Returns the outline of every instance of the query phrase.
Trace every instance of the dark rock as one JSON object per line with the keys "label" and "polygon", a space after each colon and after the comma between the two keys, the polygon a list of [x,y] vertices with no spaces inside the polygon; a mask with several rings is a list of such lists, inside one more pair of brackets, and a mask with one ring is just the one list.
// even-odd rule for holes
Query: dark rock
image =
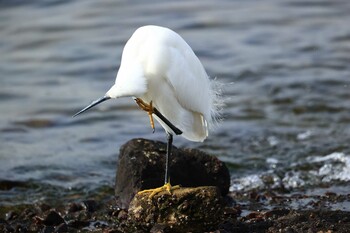
{"label": "dark rock", "polygon": [[37,208],[42,212],[43,212],[47,211],[51,209],[51,206],[45,203],[41,203],[37,205]]}
{"label": "dark rock", "polygon": [[120,210],[117,216],[117,219],[120,220],[126,220],[128,216],[128,214],[125,210],[121,209],[123,210]]}
{"label": "dark rock", "polygon": [[46,226],[42,229],[41,233],[53,233],[55,230],[56,229],[52,226]]}
{"label": "dark rock", "polygon": [[68,213],[72,213],[83,210],[83,206],[74,202],[72,203],[70,203],[67,209],[67,211]]}
{"label": "dark rock", "polygon": [[[138,191],[162,186],[164,184],[165,162],[166,145],[165,143],[142,139],[132,139],[121,147],[118,162],[116,180],[115,193],[120,206],[124,208],[128,206],[132,198]],[[229,172],[225,164],[216,158],[196,149],[179,149],[173,146],[172,151],[172,155],[170,159],[170,178],[173,185],[180,185],[184,187],[215,186],[219,188],[221,195],[225,195],[229,192],[230,178]]]}
{"label": "dark rock", "polygon": [[75,229],[79,229],[84,227],[89,226],[90,222],[89,224],[89,221],[73,220],[72,220],[67,223],[68,227],[75,228]]}
{"label": "dark rock", "polygon": [[156,224],[151,228],[150,233],[163,233],[169,231],[169,229],[170,227],[165,224]]}
{"label": "dark rock", "polygon": [[5,218],[6,221],[10,221],[17,218],[18,216],[18,214],[17,213],[13,211],[8,211],[10,212],[6,213]]}
{"label": "dark rock", "polygon": [[0,180],[0,190],[10,190],[14,188],[28,187],[26,186],[28,186],[27,182],[20,181],[4,180]]}
{"label": "dark rock", "polygon": [[30,220],[34,217],[36,216],[35,208],[27,208],[23,210],[21,214],[20,212],[19,218],[21,219]]}
{"label": "dark rock", "polygon": [[267,217],[277,217],[286,215],[291,211],[287,209],[274,209],[276,210],[271,210],[266,212],[265,215]]}
{"label": "dark rock", "polygon": [[220,233],[238,232],[246,232],[243,226],[243,224],[237,221],[232,221],[231,219],[229,220],[227,222],[227,220],[219,224],[218,228]]}
{"label": "dark rock", "polygon": [[148,193],[136,194],[130,204],[129,211],[129,220],[135,224],[136,228],[152,230],[152,232],[202,232],[216,226],[222,218],[224,209],[222,199],[217,187],[209,186],[204,187],[190,188],[182,188],[174,189],[170,195],[167,191],[163,191],[150,198]]}
{"label": "dark rock", "polygon": [[126,232],[121,230],[115,229],[106,229],[102,232],[105,233],[124,233]]}
{"label": "dark rock", "polygon": [[15,229],[10,225],[6,225],[5,231],[8,232],[15,232]]}
{"label": "dark rock", "polygon": [[17,223],[15,225],[15,232],[22,232],[26,231],[26,227],[23,225],[25,224]]}
{"label": "dark rock", "polygon": [[62,223],[64,223],[64,219],[55,211],[50,211],[46,217],[44,218],[43,223],[44,225],[49,226],[56,226]]}
{"label": "dark rock", "polygon": [[86,200],[84,201],[83,202],[83,207],[89,212],[93,212],[97,210],[98,208],[98,203],[94,200]]}
{"label": "dark rock", "polygon": [[237,218],[241,213],[242,212],[238,209],[231,207],[225,207],[224,211],[224,215],[227,217],[233,218]]}
{"label": "dark rock", "polygon": [[61,223],[61,224],[57,226],[54,232],[59,233],[69,232],[68,231],[68,227],[66,223]]}
{"label": "dark rock", "polygon": [[7,221],[5,219],[1,218],[0,219],[0,224],[7,224]]}

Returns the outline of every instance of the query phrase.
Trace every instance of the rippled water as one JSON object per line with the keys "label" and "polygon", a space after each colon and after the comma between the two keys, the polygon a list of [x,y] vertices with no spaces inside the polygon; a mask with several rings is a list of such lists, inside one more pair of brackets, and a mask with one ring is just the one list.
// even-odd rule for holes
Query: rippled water
{"label": "rippled water", "polygon": [[18,181],[14,188],[0,190],[0,203],[12,204],[89,194],[113,186],[118,147],[128,140],[137,137],[164,140],[163,130],[158,125],[155,134],[151,133],[147,115],[138,109],[130,98],[121,99],[107,103],[81,117],[72,119],[71,115],[95,99],[103,95],[113,82],[120,63],[120,58],[123,46],[134,30],[142,25],[153,24],[170,27],[182,35],[200,58],[210,75],[225,84],[225,96],[227,100],[223,121],[204,143],[191,143],[179,137],[175,137],[175,145],[199,148],[215,155],[227,162],[231,170],[233,184],[230,190],[243,190],[255,188],[321,188],[335,184],[339,187],[350,187],[350,26],[350,1],[296,1],[292,0],[238,1],[146,1],[61,1],[47,0],[35,1],[0,1],[0,111],[0,181],[9,180]]}

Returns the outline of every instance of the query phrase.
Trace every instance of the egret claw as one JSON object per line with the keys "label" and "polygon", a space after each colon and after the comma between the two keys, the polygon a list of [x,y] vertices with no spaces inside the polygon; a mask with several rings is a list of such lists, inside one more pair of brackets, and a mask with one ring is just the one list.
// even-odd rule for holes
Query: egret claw
{"label": "egret claw", "polygon": [[180,188],[180,186],[179,185],[171,186],[170,182],[166,183],[162,186],[157,188],[144,190],[143,191],[139,191],[138,194],[142,194],[150,192],[150,194],[148,198],[150,199],[160,192],[167,191],[169,195],[171,195],[173,190]]}
{"label": "egret claw", "polygon": [[149,109],[148,114],[150,119],[150,123],[153,130],[153,134],[155,131],[154,120],[152,115],[154,110],[152,103],[152,100],[149,105]]}
{"label": "egret claw", "polygon": [[138,98],[135,98],[135,102],[137,103],[140,108],[148,113],[150,119],[150,123],[153,130],[153,134],[155,131],[155,129],[153,116],[154,110],[153,105],[151,100],[150,104],[145,103],[142,99]]}

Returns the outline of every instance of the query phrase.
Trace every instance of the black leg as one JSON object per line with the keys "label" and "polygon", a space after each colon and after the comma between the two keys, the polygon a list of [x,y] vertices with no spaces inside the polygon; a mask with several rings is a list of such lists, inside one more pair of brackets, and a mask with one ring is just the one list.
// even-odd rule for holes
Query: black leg
{"label": "black leg", "polygon": [[153,113],[161,119],[169,128],[173,130],[176,135],[181,135],[182,133],[182,131],[175,126],[165,117],[155,108],[153,108]]}
{"label": "black leg", "polygon": [[169,164],[171,153],[173,139],[173,135],[172,134],[167,132],[167,144],[166,159],[165,176],[165,184],[169,182],[170,182],[169,169]]}

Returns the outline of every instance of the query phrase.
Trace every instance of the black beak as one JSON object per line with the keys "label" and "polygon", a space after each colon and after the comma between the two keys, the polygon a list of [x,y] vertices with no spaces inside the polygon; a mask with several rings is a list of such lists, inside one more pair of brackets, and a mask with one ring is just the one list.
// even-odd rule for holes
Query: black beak
{"label": "black beak", "polygon": [[99,104],[107,100],[111,99],[112,98],[108,96],[104,96],[104,97],[98,99],[94,101],[89,105],[81,110],[72,116],[74,117],[81,114],[82,113]]}

